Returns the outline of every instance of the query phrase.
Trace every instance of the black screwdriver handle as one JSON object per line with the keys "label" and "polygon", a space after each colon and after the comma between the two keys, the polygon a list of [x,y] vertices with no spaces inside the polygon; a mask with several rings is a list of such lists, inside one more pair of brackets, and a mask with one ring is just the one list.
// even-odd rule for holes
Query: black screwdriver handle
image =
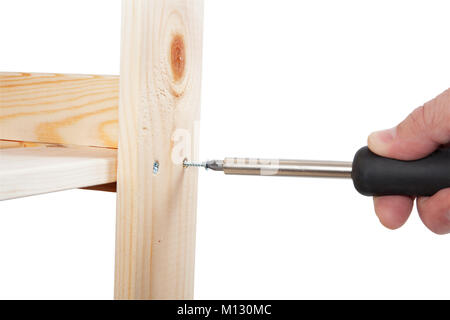
{"label": "black screwdriver handle", "polygon": [[414,161],[401,161],[381,157],[375,154],[366,147],[358,151],[353,162],[352,177],[355,187],[361,194],[368,196],[385,196],[392,195],[415,196],[431,196],[435,194],[439,191],[450,187],[450,148],[443,148],[438,150],[429,156],[423,159]]}

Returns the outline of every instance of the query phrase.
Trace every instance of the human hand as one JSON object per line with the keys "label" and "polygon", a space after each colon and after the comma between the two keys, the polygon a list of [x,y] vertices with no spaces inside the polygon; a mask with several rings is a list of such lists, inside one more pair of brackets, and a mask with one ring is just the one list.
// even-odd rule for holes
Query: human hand
{"label": "human hand", "polygon": [[[405,120],[395,128],[371,134],[368,140],[368,144],[371,151],[381,156],[406,161],[424,158],[441,146],[450,143],[450,89],[439,96],[416,110]],[[422,197],[417,199],[417,207],[421,220],[433,232],[441,235],[450,233],[450,189],[444,189],[432,197]],[[414,198],[399,196],[374,197],[375,211],[382,224],[392,230],[402,227],[408,219],[413,209]]]}

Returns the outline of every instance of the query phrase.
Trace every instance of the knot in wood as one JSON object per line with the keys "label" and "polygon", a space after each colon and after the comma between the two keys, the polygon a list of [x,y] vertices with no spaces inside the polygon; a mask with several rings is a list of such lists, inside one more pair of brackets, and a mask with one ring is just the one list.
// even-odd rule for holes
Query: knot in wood
{"label": "knot in wood", "polygon": [[181,34],[176,34],[172,40],[171,45],[171,67],[174,80],[176,82],[180,81],[183,77],[185,72],[186,58],[186,52],[184,38]]}

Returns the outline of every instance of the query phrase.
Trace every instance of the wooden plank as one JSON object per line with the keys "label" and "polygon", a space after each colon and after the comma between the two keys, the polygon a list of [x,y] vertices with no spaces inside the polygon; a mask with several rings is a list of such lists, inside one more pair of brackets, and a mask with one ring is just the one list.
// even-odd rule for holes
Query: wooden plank
{"label": "wooden plank", "polygon": [[24,143],[23,142],[11,141],[6,141],[0,140],[0,149],[20,148],[24,147]]}
{"label": "wooden plank", "polygon": [[116,180],[117,150],[98,148],[70,148],[46,146],[42,147],[5,149],[0,150],[0,200],[5,200],[46,193],[85,187],[114,182]]}
{"label": "wooden plank", "polygon": [[[182,167],[183,158],[195,155],[196,139],[194,139],[195,125],[199,118],[201,79],[203,0],[123,0],[121,80],[119,114],[119,155],[116,254],[115,299],[193,299],[196,217],[197,185],[198,171],[186,170]],[[184,136],[186,155],[178,149],[180,142],[173,138]],[[159,172],[154,174],[152,165],[159,162]]]}
{"label": "wooden plank", "polygon": [[0,139],[46,143],[117,148],[117,112],[118,106],[119,76],[74,75],[52,74],[0,73]]}
{"label": "wooden plank", "polygon": [[0,140],[0,149],[18,148],[33,147],[39,146],[38,144],[32,143],[28,143],[26,142],[16,141]]}
{"label": "wooden plank", "polygon": [[[16,141],[0,140],[0,149],[21,148],[37,147],[41,146],[41,147],[46,145],[37,143],[32,143]],[[95,191],[112,192],[116,192],[116,183],[114,182],[115,183],[104,184],[97,186],[88,187],[86,188],[81,188],[85,190]],[[60,145],[47,145],[48,146],[62,146]]]}
{"label": "wooden plank", "polygon": [[95,191],[110,192],[115,193],[117,190],[117,183],[114,182],[114,183],[105,184],[91,187],[83,188],[82,189],[86,190]]}

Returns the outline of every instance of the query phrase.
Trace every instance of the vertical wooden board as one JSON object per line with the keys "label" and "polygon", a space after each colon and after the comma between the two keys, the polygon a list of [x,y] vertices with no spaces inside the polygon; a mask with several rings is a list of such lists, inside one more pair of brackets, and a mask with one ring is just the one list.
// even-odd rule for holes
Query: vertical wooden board
{"label": "vertical wooden board", "polygon": [[[190,159],[196,157],[196,144],[195,129],[199,119],[201,79],[202,47],[203,0],[123,0],[122,52],[119,115],[119,160],[118,179],[115,294],[116,299],[193,299],[197,186],[197,170],[184,169],[182,164],[185,157]],[[155,174],[152,167],[155,162],[159,162],[159,172]]]}

